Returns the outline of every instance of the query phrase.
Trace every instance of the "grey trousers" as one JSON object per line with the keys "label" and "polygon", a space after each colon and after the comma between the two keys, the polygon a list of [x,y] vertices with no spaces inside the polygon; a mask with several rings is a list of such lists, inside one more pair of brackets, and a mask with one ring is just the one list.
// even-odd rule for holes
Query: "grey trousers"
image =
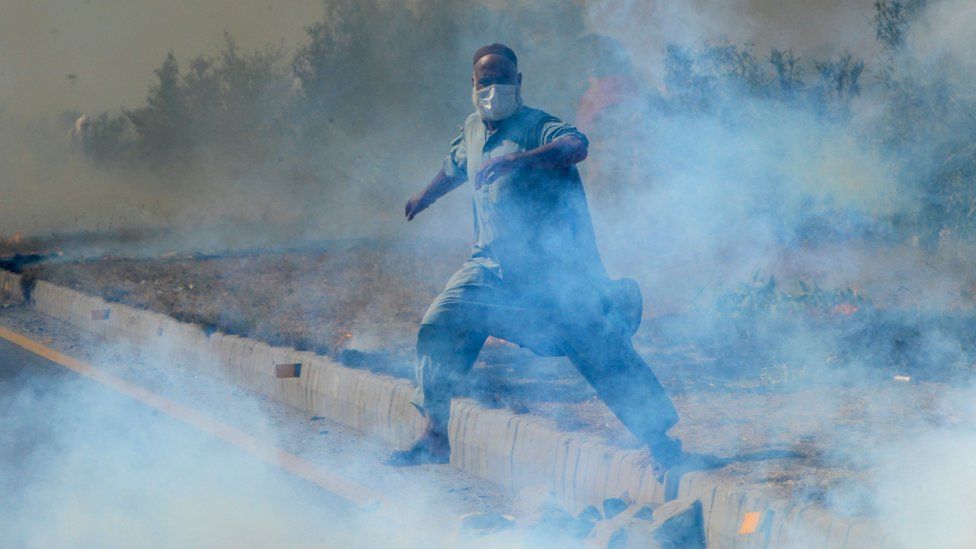
{"label": "grey trousers", "polygon": [[417,386],[412,403],[436,424],[446,428],[449,417],[451,398],[456,394],[460,383],[472,367],[487,337],[494,336],[537,350],[544,349],[543,354],[565,354],[600,397],[628,429],[641,441],[653,444],[678,422],[676,410],[652,371],[633,348],[630,335],[610,323],[598,291],[579,284],[561,295],[566,297],[550,307],[533,306],[540,302],[532,296],[513,291],[488,270],[473,262],[467,262],[451,279],[444,290],[433,302],[423,320],[418,333],[416,370]]}

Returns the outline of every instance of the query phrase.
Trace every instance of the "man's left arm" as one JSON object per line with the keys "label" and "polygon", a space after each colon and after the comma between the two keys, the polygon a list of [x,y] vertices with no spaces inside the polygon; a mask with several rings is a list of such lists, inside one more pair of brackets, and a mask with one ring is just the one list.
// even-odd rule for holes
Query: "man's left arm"
{"label": "man's left arm", "polygon": [[514,153],[490,160],[484,164],[477,175],[475,182],[476,188],[489,184],[499,177],[523,169],[560,169],[569,167],[584,160],[588,153],[588,142],[584,135],[572,126],[554,119],[542,122],[539,141],[543,144],[535,149]]}
{"label": "man's left arm", "polygon": [[559,169],[571,166],[582,161],[587,157],[588,149],[588,143],[578,135],[565,135],[532,150],[514,154],[523,167],[528,168]]}

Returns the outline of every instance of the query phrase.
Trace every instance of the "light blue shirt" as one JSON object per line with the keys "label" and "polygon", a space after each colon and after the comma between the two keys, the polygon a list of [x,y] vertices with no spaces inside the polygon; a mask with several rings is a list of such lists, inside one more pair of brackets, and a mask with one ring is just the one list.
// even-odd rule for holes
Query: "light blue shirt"
{"label": "light blue shirt", "polygon": [[[494,272],[499,277],[517,284],[529,283],[558,284],[567,275],[606,279],[607,275],[598,254],[582,181],[575,165],[560,169],[528,169],[505,175],[475,191],[472,183],[475,241],[471,259]],[[445,175],[473,180],[483,164],[489,160],[515,152],[529,151],[561,138],[573,136],[587,142],[585,136],[574,127],[543,111],[523,106],[512,116],[496,123],[496,128],[490,131],[477,113],[470,114],[453,142],[443,167]]]}

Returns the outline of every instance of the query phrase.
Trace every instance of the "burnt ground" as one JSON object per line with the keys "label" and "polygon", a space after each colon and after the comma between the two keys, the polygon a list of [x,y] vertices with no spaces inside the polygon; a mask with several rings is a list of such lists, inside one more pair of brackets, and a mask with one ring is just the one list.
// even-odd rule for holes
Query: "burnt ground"
{"label": "burnt ground", "polygon": [[341,357],[344,351],[350,360],[355,360],[356,351],[395,355],[409,348],[415,335],[417,320],[465,252],[435,255],[425,246],[408,250],[389,244],[345,242],[328,245],[325,250],[272,253],[245,251],[217,256],[203,254],[175,255],[149,260],[106,256],[94,261],[47,262],[25,267],[23,273],[129,305],[166,313],[182,321],[200,324],[204,328],[253,337],[270,343]]}
{"label": "burnt ground", "polygon": [[[958,352],[948,375],[922,376],[915,362],[885,354],[839,353],[815,339],[802,364],[763,350],[764,341],[740,330],[712,337],[749,340],[744,352],[687,337],[686,319],[647,318],[634,343],[674,398],[682,420],[674,430],[690,450],[730,458],[774,452],[790,452],[791,459],[741,460],[724,469],[727,474],[771,486],[793,500],[818,502],[842,515],[865,516],[875,512],[873,471],[891,462],[889,448],[934,429],[953,429],[972,424],[962,403],[970,392],[967,374],[972,363],[959,363]],[[29,279],[43,279],[115,301],[167,314],[214,329],[332,356],[349,366],[410,378],[416,324],[440,287],[467,254],[467,248],[429,243],[407,246],[394,242],[346,241],[286,252],[242,251],[218,255],[190,254],[143,259],[106,256],[92,260],[67,261],[61,256],[20,267]],[[623,447],[638,445],[565,359],[540,358],[503,341],[491,340],[468,380],[467,394],[489,405],[547,417],[563,429],[596,433]],[[822,310],[842,312],[838,326],[856,335],[880,325],[878,312],[861,298],[853,306],[842,294],[809,294]],[[882,333],[883,343],[869,348],[912,345],[898,325],[892,336]],[[797,298],[777,296],[778,308],[794,311]],[[862,321],[851,320],[848,313],[859,308],[873,313]],[[741,315],[737,311],[728,322],[736,327]],[[865,367],[865,360],[881,360],[884,364]],[[747,297],[755,301],[756,291],[746,290]],[[909,373],[909,382],[894,378]]]}

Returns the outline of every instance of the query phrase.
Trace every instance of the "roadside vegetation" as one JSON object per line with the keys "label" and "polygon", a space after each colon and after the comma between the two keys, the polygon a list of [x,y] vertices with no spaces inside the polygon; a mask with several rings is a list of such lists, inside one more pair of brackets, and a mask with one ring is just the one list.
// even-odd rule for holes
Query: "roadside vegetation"
{"label": "roadside vegetation", "polygon": [[[532,27],[540,37],[533,43],[510,35],[512,43],[540,66],[548,65],[553,55],[537,43],[543,39],[583,45],[581,16],[552,2],[505,11],[448,9],[436,2],[423,2],[413,11],[396,3],[329,1],[325,19],[308,27],[306,41],[290,55],[278,48],[243,53],[229,34],[221,53],[181,62],[169,53],[161,63],[143,106],[94,116],[87,152],[92,162],[104,167],[140,165],[171,173],[206,165],[233,166],[238,173],[288,159],[292,175],[310,171],[325,158],[339,164],[348,140],[410,127],[435,127],[448,135],[456,121],[444,113],[465,112],[463,82],[451,76],[478,38],[460,39],[462,28],[481,28],[483,33],[505,36],[504,28]],[[772,102],[837,125],[852,125],[861,95],[869,95],[872,109],[880,105],[880,113],[867,122],[857,120],[857,134],[903,163],[896,168],[898,190],[911,196],[918,207],[881,218],[859,219],[857,230],[914,235],[930,246],[937,245],[940,234],[970,238],[976,228],[976,154],[971,137],[976,129],[976,102],[951,84],[951,68],[923,67],[904,54],[906,36],[926,0],[877,0],[873,32],[884,50],[879,59],[859,59],[856,52],[842,52],[826,59],[805,59],[790,51],[757,52],[752,46],[731,44],[669,44],[665,51],[665,92],[644,95],[650,119],[672,116],[708,116],[730,126],[747,124]],[[570,116],[586,85],[569,77],[543,75],[564,89],[552,110]],[[433,45],[427,38],[436,30],[445,39]],[[835,216],[855,217],[861,212],[834,212]]]}

